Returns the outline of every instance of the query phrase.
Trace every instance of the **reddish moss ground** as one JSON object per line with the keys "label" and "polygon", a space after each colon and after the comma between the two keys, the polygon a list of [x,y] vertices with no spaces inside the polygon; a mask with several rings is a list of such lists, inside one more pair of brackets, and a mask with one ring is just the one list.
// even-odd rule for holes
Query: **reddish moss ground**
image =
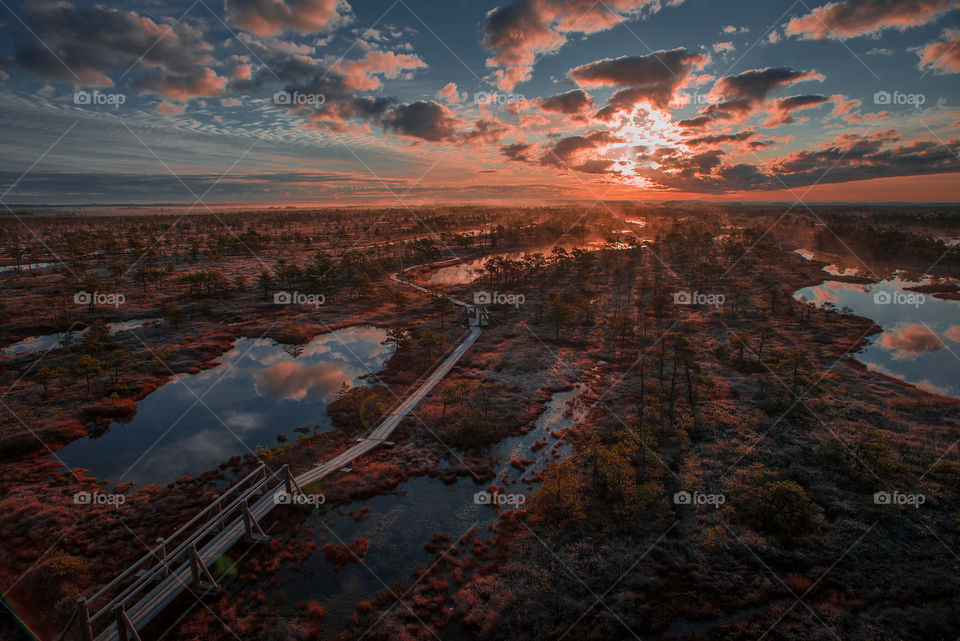
{"label": "reddish moss ground", "polygon": [[[673,421],[665,421],[665,390],[655,383],[656,351],[645,363],[649,399],[643,416],[638,416],[638,354],[645,350],[638,337],[621,339],[609,318],[625,296],[609,254],[584,273],[541,274],[517,284],[536,302],[541,279],[549,290],[575,291],[581,316],[555,338],[548,321],[535,319],[532,307],[501,311],[503,324],[488,330],[451,375],[450,384],[464,389],[444,409],[440,387],[395,434],[396,450],[378,450],[354,463],[354,472],[332,479],[322,488],[332,506],[376,495],[420,474],[490,483],[495,469],[482,446],[527,427],[553,392],[579,379],[590,387],[583,400],[596,404],[587,420],[562,436],[576,445],[575,461],[591,471],[592,436],[611,449],[645,423],[645,461],[628,461],[641,493],[625,513],[618,495],[583,478],[582,514],[559,522],[536,504],[525,510],[507,511],[488,529],[451,541],[440,532],[424,542],[440,563],[413,573],[417,585],[404,602],[430,627],[460,629],[482,638],[542,638],[572,630],[579,639],[628,635],[621,622],[644,636],[662,635],[679,619],[716,623],[708,637],[755,639],[780,620],[767,637],[788,639],[830,637],[803,604],[790,608],[796,593],[840,638],[867,638],[878,629],[892,638],[939,638],[957,628],[956,545],[958,466],[954,443],[958,434],[958,405],[870,372],[844,354],[877,330],[869,320],[822,311],[807,315],[789,302],[790,292],[823,279],[818,266],[771,244],[762,244],[722,283],[695,272],[685,246],[698,244],[680,232],[680,242],[664,242],[657,251],[675,274],[648,257],[633,283],[646,302],[639,319],[653,341],[671,326],[691,338],[699,365],[697,418],[681,394]],[[211,499],[215,482],[244,473],[254,458],[236,457],[215,471],[132,493],[123,507],[78,512],[71,495],[97,481],[60,472],[23,424],[6,418],[0,432],[10,464],[0,483],[5,585],[27,572],[9,595],[32,628],[54,632],[77,591],[121,570],[172,524],[184,522]],[[404,306],[386,301],[396,285],[382,279],[360,297],[345,295],[319,313],[276,308],[252,290],[229,297],[210,315],[195,305],[179,329],[166,324],[140,332],[152,350],[120,334],[124,346],[145,356],[125,373],[116,400],[105,400],[106,376],[95,382],[92,397],[75,379],[61,392],[55,381],[46,395],[20,365],[4,370],[11,389],[5,400],[42,440],[56,448],[126,410],[176,373],[210,368],[236,337],[265,335],[297,343],[319,332],[358,323],[440,329],[426,298],[408,291]],[[281,582],[282,569],[323,553],[295,511],[273,515],[264,526],[287,534],[252,552],[230,591],[180,623],[171,637],[217,639],[239,634],[241,638],[313,638],[326,633],[322,606],[305,601],[294,618],[278,616],[262,587]],[[734,499],[722,509],[679,509],[669,499],[681,487],[733,491],[738,471],[756,462],[779,481],[796,483],[816,510],[816,528],[790,537],[764,529]],[[269,465],[288,463],[297,471],[347,448],[358,422],[347,413],[339,419],[343,432],[305,434],[263,454]],[[817,385],[805,400],[811,411],[788,411],[770,373],[773,355],[805,345]],[[719,287],[744,301],[737,312],[667,306],[657,314],[651,291]],[[21,287],[5,331],[8,341],[53,327],[43,321],[44,287]],[[392,389],[371,390],[388,401],[413,381],[430,362],[417,354],[393,358],[382,378]],[[384,616],[367,638],[432,638],[404,605]],[[885,512],[868,499],[882,487],[920,488],[929,499],[923,511]],[[394,601],[386,592],[358,605],[349,637],[363,633]],[[133,297],[122,318],[158,316],[164,293]],[[731,351],[731,330],[752,344],[742,361]],[[762,360],[755,355],[762,323],[773,326]],[[474,411],[483,407],[482,383],[494,383],[482,422]],[[52,352],[49,366],[68,365],[74,354]],[[31,616],[49,603],[57,604],[54,617]],[[463,445],[466,453],[454,458],[444,443]],[[449,292],[469,299],[471,287],[452,287]],[[447,328],[444,333],[451,344],[461,329]],[[870,545],[852,546],[866,531]],[[877,429],[884,434],[881,444],[870,440]],[[119,320],[121,315],[106,311],[96,315]],[[780,294],[771,312],[770,291]]]}

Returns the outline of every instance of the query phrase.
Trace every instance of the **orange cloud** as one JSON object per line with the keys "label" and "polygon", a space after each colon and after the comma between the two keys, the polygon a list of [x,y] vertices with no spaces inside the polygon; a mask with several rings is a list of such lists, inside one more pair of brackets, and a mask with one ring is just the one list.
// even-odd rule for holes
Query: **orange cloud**
{"label": "orange cloud", "polygon": [[157,111],[163,115],[168,116],[176,115],[181,113],[184,111],[184,107],[167,101],[162,101],[157,107]]}
{"label": "orange cloud", "polygon": [[391,51],[370,51],[362,59],[340,63],[332,68],[344,76],[345,83],[353,90],[366,91],[378,88],[382,82],[373,74],[382,74],[388,78],[396,78],[405,70],[424,68],[428,66],[419,57],[413,54],[397,54]]}
{"label": "orange cloud", "polygon": [[901,30],[925,24],[956,7],[956,0],[914,0],[907,2],[900,0],[848,0],[840,2],[833,2],[812,10],[810,14],[792,19],[786,26],[786,34],[799,36],[805,39],[844,39],[879,33],[880,31],[893,28]]}
{"label": "orange cloud", "polygon": [[945,31],[943,37],[946,38],[946,42],[930,43],[921,50],[921,60],[919,65],[921,69],[928,68],[940,73],[960,73],[960,29]]}
{"label": "orange cloud", "polygon": [[226,9],[228,22],[261,37],[277,35],[288,30],[297,31],[304,34],[322,31],[341,22],[350,11],[349,5],[344,0],[226,0]]}
{"label": "orange cloud", "polygon": [[943,341],[933,332],[922,324],[911,324],[884,333],[880,341],[884,348],[901,351],[895,358],[904,358],[913,355],[935,351],[943,347]]}

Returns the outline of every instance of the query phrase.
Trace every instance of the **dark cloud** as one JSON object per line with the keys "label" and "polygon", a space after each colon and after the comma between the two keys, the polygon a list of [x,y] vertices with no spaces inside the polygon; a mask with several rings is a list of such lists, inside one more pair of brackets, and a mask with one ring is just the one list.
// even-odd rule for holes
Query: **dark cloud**
{"label": "dark cloud", "polygon": [[21,172],[0,172],[0,185],[17,185],[6,198],[9,203],[156,203],[192,201],[191,194],[205,194],[213,201],[233,201],[237,199],[274,199],[280,195],[293,193],[306,198],[322,190],[356,190],[367,189],[372,192],[381,192],[384,182],[392,188],[401,188],[406,181],[389,178],[381,179],[362,172],[356,175],[344,172],[273,172],[229,173],[225,176],[222,172],[200,173],[178,172],[177,177],[165,172],[135,173],[110,173],[87,171],[65,172],[45,172],[36,170],[23,177]]}
{"label": "dark cloud", "polygon": [[628,88],[614,95],[607,107],[629,107],[641,101],[647,101],[660,108],[665,108],[671,100],[676,90],[683,87],[692,70],[705,64],[709,58],[701,54],[688,53],[684,48],[656,52],[642,56],[624,56],[619,58],[599,60],[570,69],[569,76],[580,85],[589,87],[604,86],[616,86]]}
{"label": "dark cloud", "polygon": [[227,22],[262,37],[276,35],[286,31],[296,31],[304,34],[321,32],[349,21],[350,7],[344,0],[225,0]]}
{"label": "dark cloud", "polygon": [[551,145],[548,150],[541,155],[539,162],[543,165],[572,169],[585,173],[601,174],[610,173],[615,161],[597,157],[589,152],[595,152],[604,145],[625,142],[607,130],[599,130],[583,136],[570,136],[561,138]]}
{"label": "dark cloud", "polygon": [[951,149],[957,147],[960,141],[953,139],[945,144],[938,141],[919,141],[888,148],[887,143],[896,139],[892,132],[882,132],[873,137],[843,136],[828,147],[818,150],[795,152],[786,156],[771,167],[774,172],[783,175],[789,186],[802,186],[814,183],[829,168],[825,181],[837,183],[872,178],[954,172],[960,170],[960,161]]}
{"label": "dark cloud", "polygon": [[769,164],[723,163],[721,150],[712,150],[697,154],[662,152],[653,158],[661,166],[641,171],[644,177],[666,189],[708,193],[718,193],[757,190],[779,190],[824,183],[839,183],[880,178],[954,172],[960,171],[960,162],[949,147],[956,147],[960,141],[952,140],[945,145],[937,141],[919,141],[897,146],[896,132],[884,131],[872,136],[843,135],[820,149],[795,152]]}
{"label": "dark cloud", "polygon": [[815,79],[822,79],[822,76],[811,71],[800,71],[788,68],[780,67],[749,70],[738,75],[724,77],[718,83],[714,91],[728,99],[737,98],[757,101],[764,98],[775,89],[806,80]]}
{"label": "dark cloud", "polygon": [[577,89],[565,93],[556,95],[539,100],[539,105],[542,110],[549,112],[568,114],[576,114],[587,110],[593,108],[594,104],[589,95],[581,89]]}
{"label": "dark cloud", "polygon": [[409,104],[403,104],[385,113],[380,119],[381,126],[386,130],[402,135],[434,142],[455,140],[457,136],[456,126],[457,121],[452,112],[444,106],[432,101],[417,101]]}
{"label": "dark cloud", "polygon": [[205,42],[202,25],[185,18],[178,22],[171,18],[164,18],[160,23],[131,11],[111,9],[98,5],[80,8],[64,3],[22,3],[22,18],[29,29],[21,27],[20,22],[8,21],[6,35],[13,40],[14,55],[4,62],[9,66],[17,66],[46,78],[88,86],[112,86],[111,74],[122,74],[132,66],[153,71],[155,82],[145,88],[164,94],[165,80],[173,85],[201,87],[197,80],[209,76],[204,66],[212,61],[210,45]]}
{"label": "dark cloud", "polygon": [[680,127],[691,130],[704,128],[713,122],[714,118],[710,115],[702,114],[692,118],[679,120],[677,123]]}
{"label": "dark cloud", "polygon": [[840,2],[833,2],[812,10],[809,14],[790,20],[786,27],[786,33],[808,39],[844,39],[873,34],[889,28],[903,29],[926,24],[958,6],[958,0],[847,0]]}
{"label": "dark cloud", "polygon": [[463,133],[459,141],[464,144],[487,143],[496,143],[508,132],[510,128],[502,122],[498,120],[492,120],[483,119],[476,121],[473,128]]}
{"label": "dark cloud", "polygon": [[566,166],[578,154],[584,151],[594,149],[597,145],[593,142],[582,136],[569,136],[559,140],[550,147],[544,154],[541,159],[541,164],[560,166]]}
{"label": "dark cloud", "polygon": [[[816,79],[822,80],[823,76],[813,71],[801,71],[780,67],[749,70],[738,75],[721,78],[711,91],[711,95],[716,98],[717,102],[707,105],[696,117],[679,121],[678,125],[687,129],[702,129],[717,121],[730,121],[743,122],[760,109],[769,94],[776,90],[799,82]],[[788,118],[791,112],[802,106],[787,103],[784,117]]]}
{"label": "dark cloud", "polygon": [[[486,65],[506,68],[497,70],[495,76],[499,88],[508,90],[518,83],[529,79],[533,64],[539,55],[556,51],[567,42],[566,33],[594,33],[608,29],[625,19],[642,15],[645,10],[652,12],[659,10],[662,3],[658,0],[607,0],[601,3],[594,0],[516,0],[511,4],[495,8],[487,13],[481,25],[482,41],[484,47],[493,53]],[[673,0],[670,4],[680,4],[681,0]]]}
{"label": "dark cloud", "polygon": [[131,83],[131,87],[176,100],[183,101],[198,97],[210,97],[217,96],[222,94],[228,82],[226,78],[217,75],[212,69],[200,67],[186,72],[174,73],[162,68],[152,68]]}
{"label": "dark cloud", "polygon": [[795,111],[812,108],[824,104],[830,100],[828,97],[820,95],[799,95],[777,100],[774,104],[771,111],[771,116],[765,124],[769,127],[793,123]]}
{"label": "dark cloud", "polygon": [[525,143],[514,143],[501,147],[500,150],[502,155],[510,160],[524,162],[530,161],[530,152],[532,151],[533,145]]}
{"label": "dark cloud", "polygon": [[751,139],[757,135],[756,131],[749,130],[733,134],[729,134],[707,135],[689,139],[683,142],[688,146],[717,145],[715,144],[742,142]]}

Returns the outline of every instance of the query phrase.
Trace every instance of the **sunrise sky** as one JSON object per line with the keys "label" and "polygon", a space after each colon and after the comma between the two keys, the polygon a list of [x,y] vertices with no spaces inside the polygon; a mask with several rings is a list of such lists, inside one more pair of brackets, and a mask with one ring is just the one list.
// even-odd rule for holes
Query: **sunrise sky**
{"label": "sunrise sky", "polygon": [[960,201],[960,0],[850,0],[832,3],[717,0],[515,0],[511,2],[386,0],[201,0],[93,3],[70,0],[1,0],[0,5],[0,199],[6,204],[152,203],[233,202],[352,204],[507,202],[525,204],[588,199],[879,200]]}

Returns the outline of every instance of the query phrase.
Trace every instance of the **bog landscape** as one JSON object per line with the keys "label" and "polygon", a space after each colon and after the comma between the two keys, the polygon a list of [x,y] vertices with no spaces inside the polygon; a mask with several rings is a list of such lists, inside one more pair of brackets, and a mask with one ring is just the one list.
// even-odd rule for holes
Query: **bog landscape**
{"label": "bog landscape", "polygon": [[958,641],[960,630],[960,3],[955,0],[790,2],[678,0],[513,0],[494,2],[247,0],[94,4],[77,0],[0,3],[0,463],[0,640],[581,640]]}

